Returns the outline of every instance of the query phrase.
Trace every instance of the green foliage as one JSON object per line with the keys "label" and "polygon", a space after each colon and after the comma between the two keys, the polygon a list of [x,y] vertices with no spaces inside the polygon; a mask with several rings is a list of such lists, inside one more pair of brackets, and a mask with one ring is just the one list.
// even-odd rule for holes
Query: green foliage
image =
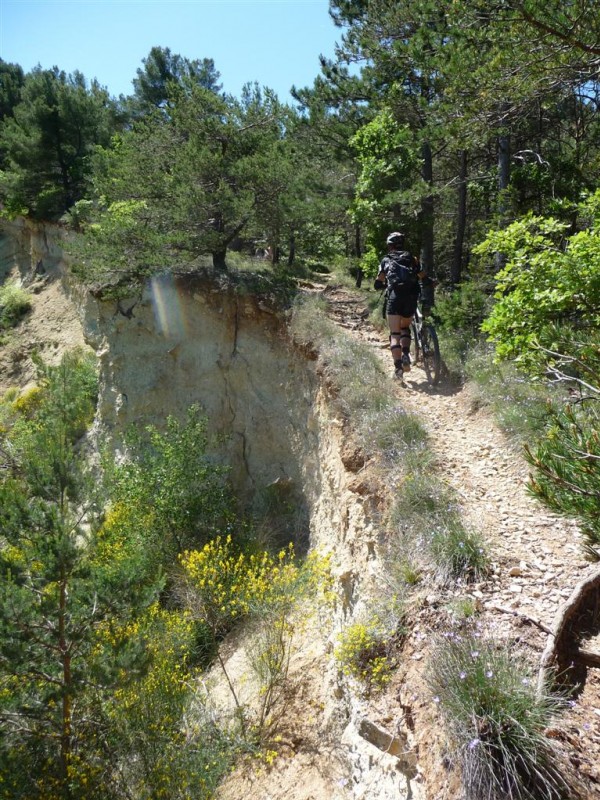
{"label": "green foliage", "polygon": [[161,108],[146,111],[131,128],[114,139],[112,148],[97,153],[95,161],[95,190],[99,204],[93,225],[85,227],[83,241],[75,245],[81,272],[99,276],[114,274],[138,280],[162,268],[192,263],[201,255],[211,254],[214,268],[225,270],[227,249],[258,216],[277,228],[280,198],[288,182],[290,170],[282,144],[282,122],[285,112],[272,92],[246,86],[240,101],[228,95],[219,94],[195,80],[179,82],[167,80],[168,114]]}
{"label": "green foliage", "polygon": [[169,48],[152,47],[148,55],[143,61],[143,68],[137,69],[137,77],[133,80],[134,94],[132,101],[135,115],[153,108],[161,108],[166,105],[177,86],[196,84],[216,93],[222,88],[218,83],[220,75],[216,69],[213,60],[208,58],[193,61],[171,52]]}
{"label": "green foliage", "polygon": [[14,284],[8,284],[0,287],[0,331],[15,327],[25,314],[30,310],[32,302],[30,294]]}
{"label": "green foliage", "polygon": [[116,125],[116,111],[106,92],[95,83],[88,89],[80,72],[67,76],[56,68],[47,71],[38,67],[26,75],[16,103],[0,127],[0,149],[3,153],[4,172],[0,174],[0,192],[4,205],[4,212],[10,215],[22,213],[25,208],[31,216],[43,219],[57,219],[86,192],[91,163],[90,157],[96,145],[108,145],[111,133]]}
{"label": "green foliage", "polygon": [[488,294],[478,282],[470,281],[462,284],[449,293],[437,293],[435,309],[437,326],[443,331],[456,331],[470,343],[479,339],[481,326],[490,309],[490,300]]}
{"label": "green foliage", "polygon": [[214,464],[206,453],[207,443],[206,420],[194,405],[189,410],[184,424],[172,417],[167,418],[165,431],[160,431],[150,425],[143,434],[132,430],[128,437],[129,458],[122,464],[107,463],[105,467],[106,484],[111,498],[112,515],[109,519],[110,536],[118,542],[123,538],[133,546],[132,557],[144,560],[152,575],[157,563],[167,566],[174,562],[178,553],[188,548],[200,546],[221,531],[232,529],[236,518],[226,478],[227,470]]}
{"label": "green foliage", "polygon": [[81,786],[73,775],[78,753],[87,751],[94,762],[93,734],[88,737],[86,710],[89,706],[90,663],[94,661],[95,627],[101,619],[114,611],[115,598],[106,598],[99,584],[95,584],[88,557],[89,532],[83,524],[94,525],[94,499],[91,482],[82,458],[74,447],[93,417],[96,382],[93,362],[75,354],[65,357],[57,368],[40,367],[40,390],[25,400],[20,398],[2,408],[3,423],[0,429],[0,451],[4,463],[0,478],[0,571],[2,578],[0,593],[0,680],[2,709],[0,723],[3,733],[0,757],[2,768],[18,759],[19,769],[11,773],[16,796],[67,796],[67,785]]}
{"label": "green foliage", "polygon": [[[191,668],[195,643],[195,624],[187,612],[169,611],[154,603],[134,621],[123,624],[113,620],[100,627],[98,641],[116,646],[135,637],[142,642],[148,661],[147,669],[130,682],[124,681],[105,703],[103,710],[109,724],[108,743],[113,756],[119,759],[121,773],[119,791],[124,796],[154,800],[158,798],[186,800],[192,796],[205,800],[211,797],[220,778],[228,771],[234,751],[234,743],[215,727],[196,696],[193,687],[196,676]],[[189,711],[197,703],[194,712]]]}
{"label": "green foliage", "polygon": [[[566,238],[566,225],[555,220],[529,216],[490,236],[479,248],[480,253],[489,255],[498,249],[506,255],[507,264],[497,277],[496,302],[483,328],[494,342],[499,359],[514,358],[529,374],[512,371],[513,380],[506,381],[507,367],[500,363],[502,399],[499,406],[512,413],[513,420],[527,436],[533,418],[538,440],[526,445],[526,456],[536,470],[531,482],[531,490],[557,512],[577,516],[581,521],[589,556],[599,558],[600,530],[597,523],[600,506],[600,454],[597,438],[600,374],[598,328],[600,321],[600,240],[598,233],[599,193],[578,207],[589,227]],[[550,403],[515,403],[513,397],[507,398],[507,388],[520,385],[518,392],[522,400],[535,394]],[[568,396],[558,391],[551,392],[540,381],[541,376],[570,391]]]}
{"label": "green foliage", "polygon": [[554,510],[578,518],[586,541],[588,553],[593,559],[600,560],[600,438],[598,433],[600,425],[600,340],[596,333],[583,343],[572,336],[566,347],[564,341],[561,350],[578,353],[578,356],[562,357],[553,366],[555,376],[570,386],[570,401],[563,405],[555,405],[549,409],[547,424],[543,434],[534,445],[525,445],[526,458],[536,471],[530,482],[531,491]]}
{"label": "green foliage", "polygon": [[405,207],[406,211],[410,210],[410,192],[419,173],[418,167],[419,163],[418,153],[415,149],[414,136],[407,124],[398,122],[390,108],[385,108],[357,132],[349,143],[356,153],[360,171],[356,186],[356,193],[351,212],[354,221],[367,225],[369,242],[382,242],[390,217],[394,217],[399,208]]}
{"label": "green foliage", "polygon": [[0,790],[11,797],[44,797],[65,800],[76,795],[96,800],[120,800],[126,797],[209,798],[231,759],[232,744],[197,707],[196,719],[187,716],[194,701],[192,664],[197,659],[198,625],[187,613],[163,609],[158,602],[165,585],[161,567],[171,565],[155,555],[159,545],[152,537],[171,537],[164,550],[172,549],[174,533],[193,536],[199,527],[207,534],[222,516],[222,485],[204,459],[204,425],[192,409],[186,428],[170,420],[166,436],[151,429],[137,460],[113,470],[115,498],[100,524],[101,484],[89,470],[79,441],[92,421],[96,396],[96,375],[92,359],[72,353],[57,367],[40,367],[39,386],[21,395],[7,393],[0,406],[0,530],[0,733],[0,774],[11,778]]}
{"label": "green foliage", "polygon": [[384,629],[378,619],[374,618],[365,623],[359,621],[347,627],[338,637],[338,645],[334,652],[335,658],[339,663],[344,674],[364,684],[367,693],[375,689],[383,689],[390,680],[393,666],[390,654],[390,645],[389,640],[392,634]]}
{"label": "green foliage", "polygon": [[451,633],[440,641],[431,657],[428,679],[435,701],[439,706],[454,754],[462,766],[465,795],[468,800],[479,800],[483,797],[499,800],[509,797],[515,800],[555,800],[572,796],[556,762],[556,755],[550,741],[544,735],[545,728],[549,726],[564,702],[558,697],[536,693],[535,679],[530,669],[511,652],[499,649],[495,643],[476,633]]}
{"label": "green foliage", "polygon": [[528,365],[539,364],[546,359],[538,347],[556,350],[554,334],[556,322],[568,323],[580,331],[595,330],[600,322],[600,238],[595,228],[579,232],[564,242],[566,225],[555,220],[529,216],[501,230],[491,233],[483,244],[476,248],[476,252],[489,257],[496,252],[503,252],[507,265],[497,274],[496,301],[491,313],[482,326],[494,343],[499,358],[514,358]]}

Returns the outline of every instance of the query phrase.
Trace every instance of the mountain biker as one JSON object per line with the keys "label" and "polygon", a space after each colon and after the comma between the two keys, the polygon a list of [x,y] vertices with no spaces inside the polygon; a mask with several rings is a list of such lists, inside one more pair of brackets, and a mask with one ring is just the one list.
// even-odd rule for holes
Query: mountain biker
{"label": "mountain biker", "polygon": [[389,234],[386,240],[388,251],[381,261],[378,274],[374,284],[376,289],[386,288],[385,311],[390,331],[390,348],[394,364],[396,377],[400,377],[411,369],[410,353],[411,335],[410,327],[416,310],[420,290],[419,281],[426,276],[420,266],[418,259],[404,248],[405,237],[403,233],[395,231]]}

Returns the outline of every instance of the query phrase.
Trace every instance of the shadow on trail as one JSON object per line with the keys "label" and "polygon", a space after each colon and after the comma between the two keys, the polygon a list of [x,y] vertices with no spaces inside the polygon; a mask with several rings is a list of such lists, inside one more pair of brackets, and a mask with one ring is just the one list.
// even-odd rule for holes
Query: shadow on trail
{"label": "shadow on trail", "polygon": [[443,396],[450,397],[460,393],[463,387],[461,383],[454,381],[449,378],[442,378],[437,385],[433,386],[427,381],[426,377],[415,374],[411,371],[410,376],[406,377],[402,382],[398,382],[399,388],[411,390],[426,394],[432,397],[439,396]]}

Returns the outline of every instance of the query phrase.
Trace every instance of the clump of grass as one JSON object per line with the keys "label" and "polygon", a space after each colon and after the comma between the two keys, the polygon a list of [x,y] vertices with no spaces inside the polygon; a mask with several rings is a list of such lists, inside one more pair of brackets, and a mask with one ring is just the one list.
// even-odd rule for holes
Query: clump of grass
{"label": "clump of grass", "polygon": [[472,597],[460,597],[452,600],[448,605],[449,610],[453,617],[460,623],[473,619],[478,613],[477,603]]}
{"label": "clump of grass", "polygon": [[553,392],[547,383],[535,380],[529,375],[523,375],[512,362],[494,363],[492,351],[489,346],[481,345],[473,350],[465,366],[467,375],[476,389],[479,403],[490,408],[503,430],[518,442],[530,441],[532,436],[538,437],[544,427],[550,415]]}
{"label": "clump of grass", "polygon": [[451,513],[443,523],[438,522],[425,539],[425,543],[434,563],[440,580],[445,583],[460,579],[469,581],[478,580],[484,576],[489,566],[489,559],[484,547],[484,543],[480,534],[465,527],[458,515]]}
{"label": "clump of grass", "polygon": [[9,329],[16,326],[26,313],[31,309],[32,303],[32,299],[30,294],[13,283],[10,283],[0,288],[0,331]]}
{"label": "clump of grass", "polygon": [[417,417],[404,411],[398,406],[391,388],[391,380],[370,346],[354,340],[328,319],[325,313],[326,305],[321,297],[301,298],[294,307],[291,324],[292,332],[299,343],[317,350],[335,386],[336,400],[343,414],[353,421],[358,443],[367,454],[376,452],[389,462],[395,461],[399,455],[404,455],[410,450],[420,453],[427,438],[427,433]]}
{"label": "clump of grass", "polygon": [[429,563],[442,583],[458,580],[477,580],[485,574],[489,565],[489,559],[482,537],[475,531],[467,529],[462,521],[459,506],[450,488],[441,483],[437,478],[421,469],[407,476],[398,488],[398,495],[391,514],[391,524],[400,534],[405,550],[412,548],[414,557]]}
{"label": "clump of grass", "polygon": [[563,698],[547,694],[539,696],[536,692],[535,681],[526,665],[516,660],[514,654],[498,648],[492,641],[470,634],[462,636],[453,633],[441,639],[430,658],[428,682],[444,720],[455,758],[461,763],[466,800],[556,800],[573,796],[555,763],[556,755],[551,743],[542,733],[564,705]]}

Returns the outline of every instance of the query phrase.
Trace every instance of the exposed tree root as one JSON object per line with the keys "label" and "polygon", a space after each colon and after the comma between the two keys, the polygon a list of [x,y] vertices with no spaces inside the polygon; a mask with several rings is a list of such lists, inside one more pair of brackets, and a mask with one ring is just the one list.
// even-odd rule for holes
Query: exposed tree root
{"label": "exposed tree root", "polygon": [[584,685],[587,668],[600,667],[600,654],[580,649],[581,641],[591,637],[600,630],[600,565],[596,565],[575,588],[570,597],[559,609],[542,656],[538,679],[538,692],[542,693],[549,684],[557,681],[574,686],[578,683]]}

